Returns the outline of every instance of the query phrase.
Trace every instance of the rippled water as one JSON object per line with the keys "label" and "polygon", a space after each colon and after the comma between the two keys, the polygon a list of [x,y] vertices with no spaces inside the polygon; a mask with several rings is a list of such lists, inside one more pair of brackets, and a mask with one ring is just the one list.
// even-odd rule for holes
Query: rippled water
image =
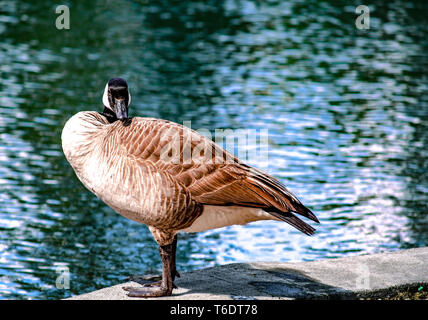
{"label": "rippled water", "polygon": [[[314,237],[307,237],[283,223],[261,222],[181,236],[178,249],[178,269],[189,270],[233,262],[256,261],[301,261],[394,250],[428,245],[428,142],[428,54],[427,27],[428,7],[425,1],[371,1],[370,30],[358,30],[355,26],[355,5],[344,1],[129,1],[76,1],[70,4],[71,30],[56,30],[55,2],[0,0],[0,298],[62,298],[119,283],[130,274],[159,272],[161,265],[156,245],[146,226],[139,225],[114,213],[81,185],[63,156],[60,144],[60,134],[66,119],[80,110],[101,110],[101,97],[106,81],[115,75],[128,79],[132,96],[132,115],[160,117],[181,123],[191,120],[192,128],[268,130],[268,162],[251,159],[250,163],[274,175],[290,188],[322,220]],[[65,266],[70,272],[70,290],[56,289],[56,280]]]}

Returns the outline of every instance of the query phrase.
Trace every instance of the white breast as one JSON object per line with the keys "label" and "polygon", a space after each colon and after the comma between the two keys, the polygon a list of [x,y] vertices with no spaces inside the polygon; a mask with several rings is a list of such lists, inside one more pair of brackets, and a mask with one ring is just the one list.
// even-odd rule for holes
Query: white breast
{"label": "white breast", "polygon": [[62,140],[62,145],[65,156],[73,168],[77,176],[88,189],[94,192],[94,188],[91,184],[92,181],[100,181],[102,176],[102,166],[100,166],[100,157],[98,154],[98,148],[100,144],[98,138],[102,132],[104,123],[100,121],[95,112],[79,112],[67,121],[63,129],[61,138]]}

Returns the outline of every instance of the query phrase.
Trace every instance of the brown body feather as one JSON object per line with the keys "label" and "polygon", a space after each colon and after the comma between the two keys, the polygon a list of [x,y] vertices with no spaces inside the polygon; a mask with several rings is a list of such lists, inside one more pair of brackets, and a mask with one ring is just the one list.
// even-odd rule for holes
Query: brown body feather
{"label": "brown body feather", "polygon": [[84,185],[110,206],[122,215],[148,225],[159,244],[170,243],[176,232],[190,227],[205,212],[203,207],[226,206],[255,208],[265,211],[269,215],[245,215],[241,222],[238,217],[234,223],[244,223],[261,219],[277,219],[285,221],[306,234],[312,234],[316,230],[292,214],[296,213],[317,222],[315,215],[307,208],[284,186],[277,180],[263,172],[245,164],[207,138],[190,129],[169,121],[150,118],[133,118],[130,124],[126,126],[120,121],[109,123],[104,116],[96,112],[80,112],[69,120],[64,128],[62,137],[64,153]]}

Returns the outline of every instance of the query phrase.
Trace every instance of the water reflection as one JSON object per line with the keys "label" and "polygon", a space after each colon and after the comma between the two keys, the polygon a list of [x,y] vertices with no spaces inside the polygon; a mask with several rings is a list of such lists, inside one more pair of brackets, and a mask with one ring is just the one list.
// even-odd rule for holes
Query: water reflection
{"label": "water reflection", "polygon": [[[355,7],[332,1],[189,1],[125,1],[121,2],[81,1],[71,6],[71,30],[59,31],[54,28],[54,2],[1,1],[0,17],[0,298],[61,298],[118,283],[130,274],[156,272],[161,268],[155,242],[146,228],[121,217],[101,203],[78,182],[62,154],[59,137],[64,122],[76,111],[100,108],[102,91],[107,79],[113,76],[124,76],[130,85],[134,115],[159,117],[179,122],[192,121],[192,128],[269,129],[269,163],[255,163],[280,179],[317,213],[322,222],[315,237],[305,237],[283,224],[263,222],[182,236],[178,251],[178,266],[181,271],[231,262],[266,260],[309,260],[427,245],[427,120],[427,54],[426,27],[427,5],[421,1],[372,4],[371,30],[362,32],[354,27]],[[70,290],[55,289],[58,266],[68,266],[71,274]]]}

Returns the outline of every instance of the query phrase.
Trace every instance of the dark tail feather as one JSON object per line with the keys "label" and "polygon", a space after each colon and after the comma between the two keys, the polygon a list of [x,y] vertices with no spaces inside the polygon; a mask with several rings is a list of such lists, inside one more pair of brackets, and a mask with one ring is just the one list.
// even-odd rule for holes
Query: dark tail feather
{"label": "dark tail feather", "polygon": [[297,211],[296,209],[296,213],[303,215],[303,216],[312,220],[316,222],[316,223],[320,223],[318,219],[313,213],[312,211],[302,204],[300,202],[300,206],[298,208],[299,210]]}
{"label": "dark tail feather", "polygon": [[283,221],[287,222],[288,223],[300,231],[310,236],[314,234],[315,230],[315,229],[294,215],[290,212],[289,213],[269,212],[269,213]]}
{"label": "dark tail feather", "polygon": [[286,188],[283,184],[274,178],[257,169],[253,168],[247,166],[250,174],[251,174],[250,179],[249,179],[255,187],[259,188],[262,192],[262,195],[268,193],[272,198],[271,202],[269,198],[265,199],[268,202],[280,212],[289,211],[299,214],[318,223],[319,221],[312,211],[302,204],[293,193]]}

